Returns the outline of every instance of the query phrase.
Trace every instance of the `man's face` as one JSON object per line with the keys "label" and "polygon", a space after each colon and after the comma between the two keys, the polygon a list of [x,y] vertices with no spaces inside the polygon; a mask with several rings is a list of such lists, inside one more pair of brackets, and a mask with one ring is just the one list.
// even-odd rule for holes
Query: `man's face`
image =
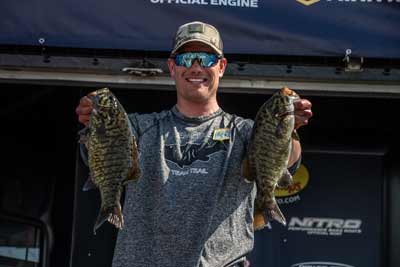
{"label": "man's face", "polygon": [[[219,84],[219,80],[223,75],[228,61],[224,58],[218,61],[214,66],[207,68],[202,68],[196,59],[190,68],[176,65],[174,59],[167,59],[171,77],[175,80],[177,90],[178,100],[185,100],[189,102],[202,103],[206,103],[211,100],[216,100],[216,95]],[[190,42],[182,47],[179,51],[179,53],[188,52],[200,52],[215,53],[211,47],[199,42]]]}

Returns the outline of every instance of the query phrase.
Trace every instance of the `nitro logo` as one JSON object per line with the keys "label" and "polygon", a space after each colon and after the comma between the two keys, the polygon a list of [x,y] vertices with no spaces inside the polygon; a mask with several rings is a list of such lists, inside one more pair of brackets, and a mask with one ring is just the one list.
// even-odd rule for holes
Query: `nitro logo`
{"label": "nitro logo", "polygon": [[289,266],[292,267],[355,267],[350,265],[340,263],[330,262],[304,262],[302,263],[297,263],[293,265]]}
{"label": "nitro logo", "polygon": [[293,231],[303,231],[310,235],[321,235],[340,236],[344,234],[361,234],[362,232],[361,227],[362,221],[358,219],[349,219],[329,218],[325,218],[305,217],[301,219],[297,217],[292,217],[290,221],[288,230]]}

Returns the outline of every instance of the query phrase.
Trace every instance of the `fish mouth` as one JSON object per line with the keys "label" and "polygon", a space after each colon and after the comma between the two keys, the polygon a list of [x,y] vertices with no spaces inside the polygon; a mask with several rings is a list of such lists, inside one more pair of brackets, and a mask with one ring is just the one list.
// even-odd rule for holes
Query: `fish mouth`
{"label": "fish mouth", "polygon": [[286,96],[290,96],[294,97],[298,96],[295,92],[287,87],[285,87],[281,89],[281,91],[282,95]]}

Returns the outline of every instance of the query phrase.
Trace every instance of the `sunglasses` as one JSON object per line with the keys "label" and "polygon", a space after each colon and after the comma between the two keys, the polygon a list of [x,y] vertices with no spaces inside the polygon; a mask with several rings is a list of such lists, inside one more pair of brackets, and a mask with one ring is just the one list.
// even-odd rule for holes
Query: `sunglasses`
{"label": "sunglasses", "polygon": [[219,56],[215,54],[203,52],[185,52],[187,53],[182,53],[175,56],[175,64],[178,66],[183,66],[187,68],[191,67],[195,60],[197,60],[201,67],[205,68],[209,68],[215,65],[222,56]]}

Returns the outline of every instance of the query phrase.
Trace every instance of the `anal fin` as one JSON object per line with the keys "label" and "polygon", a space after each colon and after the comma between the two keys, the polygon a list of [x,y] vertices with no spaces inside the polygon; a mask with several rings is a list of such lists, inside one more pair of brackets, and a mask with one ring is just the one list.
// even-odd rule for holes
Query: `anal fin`
{"label": "anal fin", "polygon": [[286,188],[292,184],[293,180],[292,176],[288,170],[286,168],[281,178],[278,180],[277,185],[278,188]]}

